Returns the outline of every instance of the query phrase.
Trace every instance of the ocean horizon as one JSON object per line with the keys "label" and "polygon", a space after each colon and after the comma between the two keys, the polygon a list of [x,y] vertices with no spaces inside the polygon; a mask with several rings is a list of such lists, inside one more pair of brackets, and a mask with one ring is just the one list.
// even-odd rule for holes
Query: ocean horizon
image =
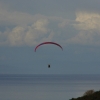
{"label": "ocean horizon", "polygon": [[0,74],[0,100],[70,100],[72,98],[76,98],[83,95],[87,90],[92,90],[96,91],[100,90],[100,75],[98,74],[71,74],[61,75],[43,74]]}

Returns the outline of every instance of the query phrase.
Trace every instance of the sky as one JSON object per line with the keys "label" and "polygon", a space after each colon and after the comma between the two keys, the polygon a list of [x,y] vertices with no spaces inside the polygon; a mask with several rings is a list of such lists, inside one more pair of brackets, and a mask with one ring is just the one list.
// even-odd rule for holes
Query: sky
{"label": "sky", "polygon": [[[46,0],[0,0],[0,74],[99,74],[100,72],[100,4],[100,0]],[[63,51],[58,47],[54,45],[42,45],[42,46],[38,48],[36,52],[34,52],[35,47],[39,44],[43,42],[55,42],[59,44],[63,47]],[[50,64],[52,68],[48,68],[48,64]]]}

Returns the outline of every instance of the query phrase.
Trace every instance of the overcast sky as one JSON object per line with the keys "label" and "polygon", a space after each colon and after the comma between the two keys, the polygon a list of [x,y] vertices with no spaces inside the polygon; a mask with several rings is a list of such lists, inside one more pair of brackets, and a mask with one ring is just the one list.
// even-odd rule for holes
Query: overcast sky
{"label": "overcast sky", "polygon": [[[100,72],[100,0],[0,0],[0,74],[99,74]],[[58,43],[63,47],[63,52],[59,47],[52,45],[45,45],[38,48],[37,52],[34,52],[34,48],[40,43],[45,42],[47,41],[52,41]],[[52,68],[48,68],[48,64],[50,64]]]}

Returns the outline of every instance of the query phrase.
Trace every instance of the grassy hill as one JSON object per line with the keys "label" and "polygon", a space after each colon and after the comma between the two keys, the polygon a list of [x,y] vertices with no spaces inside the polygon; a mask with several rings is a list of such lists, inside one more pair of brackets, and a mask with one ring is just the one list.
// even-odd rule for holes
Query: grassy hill
{"label": "grassy hill", "polygon": [[93,92],[93,90],[90,94],[89,92],[91,91],[87,91],[84,95],[84,96],[76,98],[69,99],[72,100],[100,100],[100,91]]}

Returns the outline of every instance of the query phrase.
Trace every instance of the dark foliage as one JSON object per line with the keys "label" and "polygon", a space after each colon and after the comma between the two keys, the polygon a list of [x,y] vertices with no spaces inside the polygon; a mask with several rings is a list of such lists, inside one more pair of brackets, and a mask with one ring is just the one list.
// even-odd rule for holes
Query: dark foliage
{"label": "dark foliage", "polygon": [[69,99],[72,100],[100,100],[100,91],[97,91],[95,92],[90,95],[85,95],[81,97]]}
{"label": "dark foliage", "polygon": [[85,96],[92,95],[94,92],[94,90],[89,90],[85,92],[84,95]]}

